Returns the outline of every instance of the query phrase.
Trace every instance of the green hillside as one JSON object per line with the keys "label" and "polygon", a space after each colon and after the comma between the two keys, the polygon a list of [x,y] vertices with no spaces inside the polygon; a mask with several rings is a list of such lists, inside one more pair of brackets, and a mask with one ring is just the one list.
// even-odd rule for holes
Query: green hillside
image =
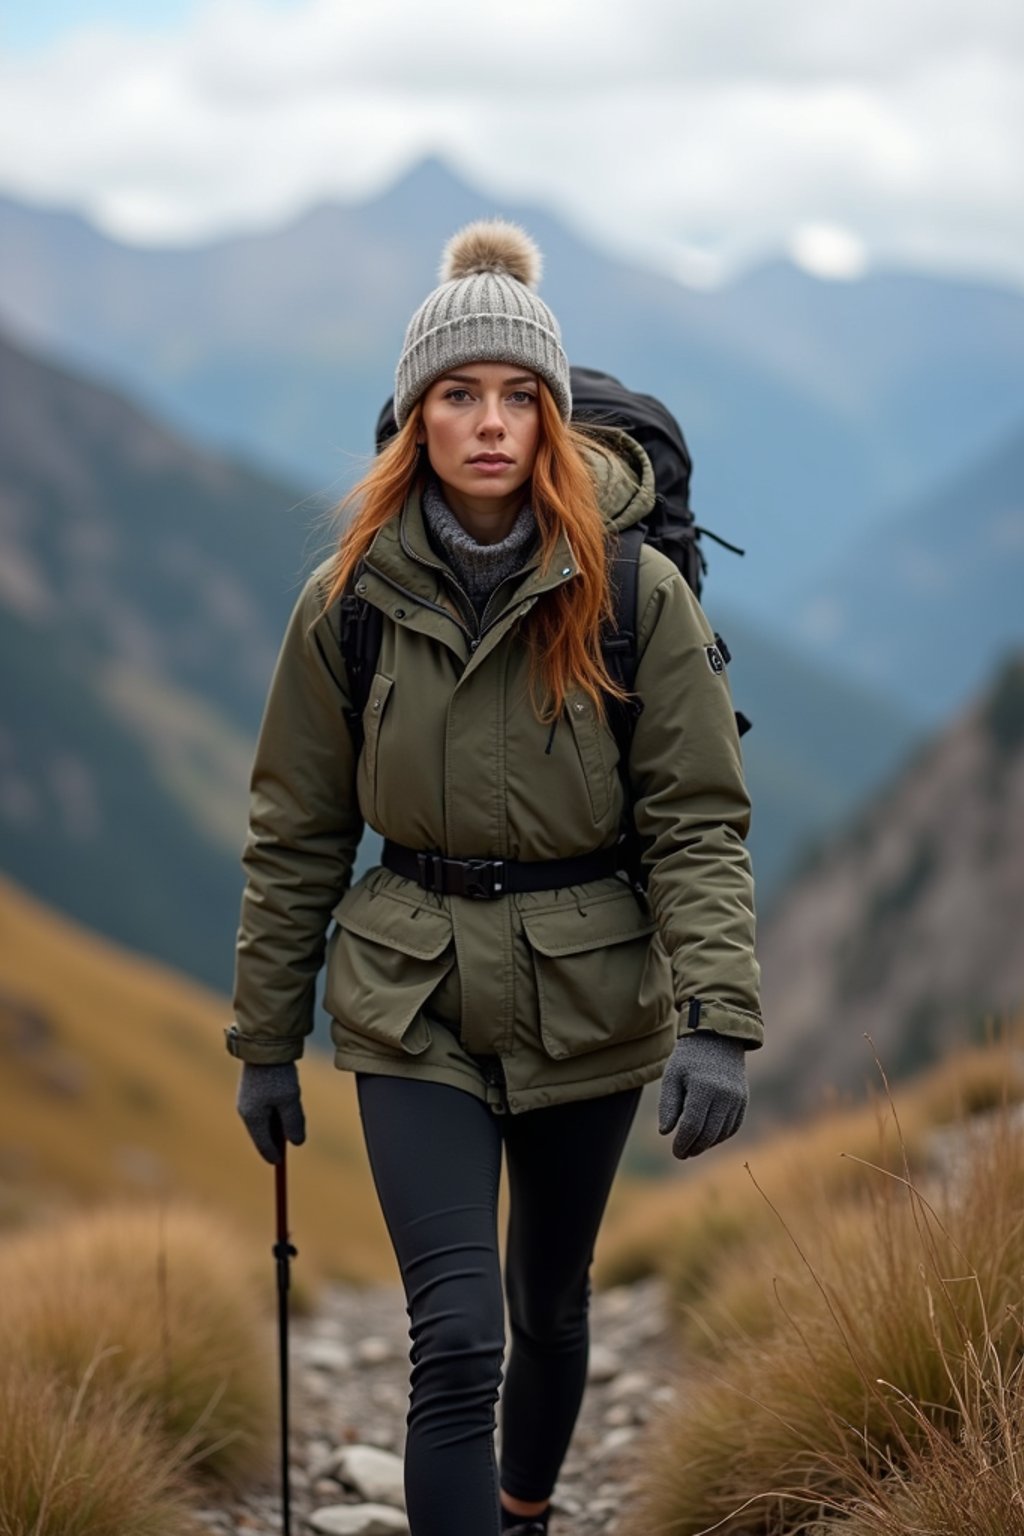
{"label": "green hillside", "polygon": [[[225,989],[229,984],[240,888],[236,854],[227,851],[232,839],[239,847],[244,833],[243,803],[235,787],[233,828],[222,785],[216,797],[199,781],[203,765],[197,764],[192,781],[173,784],[173,764],[122,718],[88,653],[75,647],[73,633],[50,630],[18,619],[0,606],[0,645],[5,661],[0,673],[0,718],[4,722],[0,778],[0,867],[25,879],[66,912],[130,946],[173,963],[187,955],[191,973]],[[150,708],[159,702],[154,688]]]}

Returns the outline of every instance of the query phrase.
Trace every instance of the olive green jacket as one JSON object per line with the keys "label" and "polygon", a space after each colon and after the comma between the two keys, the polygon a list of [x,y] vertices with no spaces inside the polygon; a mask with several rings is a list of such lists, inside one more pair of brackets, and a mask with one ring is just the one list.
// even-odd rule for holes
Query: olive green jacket
{"label": "olive green jacket", "polygon": [[[330,561],[314,570],[296,603],[273,675],[255,754],[234,996],[235,1023],[225,1030],[230,1053],[254,1064],[297,1059],[313,1026],[316,980],[327,950],[326,1003],[338,1068],[424,1077],[466,1088],[500,1111],[518,1111],[637,1085],[658,1077],[678,1035],[688,1031],[690,999],[701,999],[699,1026],[761,1044],[751,867],[745,841],[751,815],[728,681],[709,649],[715,639],[699,604],[671,560],[644,544],[639,567],[637,691],[643,701],[628,765],[637,831],[649,840],[649,907],[614,875],[571,887],[484,899],[438,894],[377,865],[349,883],[364,822],[401,844],[450,856],[541,860],[576,855],[616,842],[624,807],[614,737],[583,692],[572,692],[554,731],[536,721],[527,694],[528,653],[518,623],[543,596],[575,575],[575,556],[563,534],[546,572],[537,552],[491,594],[477,638],[455,575],[429,543],[416,490],[370,545],[360,591],[385,617],[380,655],[364,713],[365,742],[357,761],[344,713],[347,685],[336,610],[321,614]],[[654,502],[653,472],[644,451],[623,432],[607,432],[612,451],[590,457],[604,519],[621,530],[643,517]]]}

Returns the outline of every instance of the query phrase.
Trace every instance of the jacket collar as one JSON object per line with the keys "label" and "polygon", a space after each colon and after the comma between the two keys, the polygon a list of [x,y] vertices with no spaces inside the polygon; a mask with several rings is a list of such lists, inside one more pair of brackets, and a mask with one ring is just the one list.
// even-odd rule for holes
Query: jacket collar
{"label": "jacket collar", "polygon": [[[411,488],[401,512],[378,530],[364,557],[368,567],[408,592],[431,602],[442,602],[447,594],[446,578],[453,576],[451,570],[430,544],[422,509],[421,484],[418,479]],[[575,554],[564,532],[560,530],[547,571],[541,572],[539,547],[534,549],[518,572],[521,582],[509,590],[508,603],[519,602],[560,585],[576,572]]]}

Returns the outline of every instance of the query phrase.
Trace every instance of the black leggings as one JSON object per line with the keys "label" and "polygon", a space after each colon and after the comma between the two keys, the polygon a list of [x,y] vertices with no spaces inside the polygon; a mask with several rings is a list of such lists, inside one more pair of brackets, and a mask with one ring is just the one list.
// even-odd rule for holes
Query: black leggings
{"label": "black leggings", "polygon": [[575,1424],[587,1376],[590,1263],[610,1188],[641,1095],[640,1087],[514,1115],[498,1115],[471,1093],[449,1085],[377,1074],[356,1073],[359,1107],[372,1174],[402,1275],[410,1323],[412,1371],[405,1454],[405,1489],[411,1536],[498,1536],[500,1525],[494,1410],[503,1376],[504,1306],[496,1221],[502,1142],[506,1149],[510,1199],[505,1278],[511,1345],[501,1404],[501,1488],[518,1500],[537,1503],[550,1497]]}

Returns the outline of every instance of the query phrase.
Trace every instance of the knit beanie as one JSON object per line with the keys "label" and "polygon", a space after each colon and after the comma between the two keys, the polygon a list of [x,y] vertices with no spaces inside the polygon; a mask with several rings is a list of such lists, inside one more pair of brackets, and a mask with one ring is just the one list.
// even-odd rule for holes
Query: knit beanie
{"label": "knit beanie", "polygon": [[398,428],[404,425],[416,401],[433,381],[455,368],[473,361],[507,362],[537,373],[549,385],[564,421],[569,421],[572,405],[569,367],[556,317],[535,292],[543,264],[538,247],[524,230],[506,219],[476,220],[455,233],[445,246],[440,271],[441,282],[415,312],[408,326],[396,373],[394,412]]}

